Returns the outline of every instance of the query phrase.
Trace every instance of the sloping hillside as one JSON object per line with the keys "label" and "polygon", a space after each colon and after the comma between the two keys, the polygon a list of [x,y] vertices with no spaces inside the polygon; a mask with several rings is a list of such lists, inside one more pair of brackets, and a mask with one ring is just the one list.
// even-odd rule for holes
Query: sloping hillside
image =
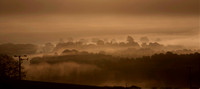
{"label": "sloping hillside", "polygon": [[[22,81],[16,80],[2,80],[4,81],[0,81],[0,88],[3,89],[127,89],[127,88],[118,86],[120,87],[115,86],[117,87],[108,87],[104,86],[106,87],[92,86],[84,85],[68,84],[61,83],[45,82],[36,81],[20,80]],[[128,88],[129,89],[140,89],[139,87],[133,86],[132,87],[128,87]]]}

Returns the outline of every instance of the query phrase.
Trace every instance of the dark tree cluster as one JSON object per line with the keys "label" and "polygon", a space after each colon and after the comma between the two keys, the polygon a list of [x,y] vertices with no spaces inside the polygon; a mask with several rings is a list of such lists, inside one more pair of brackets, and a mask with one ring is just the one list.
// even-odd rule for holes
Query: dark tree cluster
{"label": "dark tree cluster", "polygon": [[[68,62],[74,62],[80,64],[85,64],[94,65],[101,69],[101,70],[88,73],[80,76],[85,78],[86,78],[89,82],[91,77],[89,75],[94,74],[97,79],[93,82],[98,81],[107,81],[111,80],[116,81],[120,81],[125,80],[129,82],[138,81],[142,82],[153,81],[157,83],[153,83],[150,85],[158,86],[158,85],[162,86],[175,87],[188,87],[189,85],[189,79],[191,76],[192,85],[197,87],[200,83],[200,53],[182,54],[176,54],[171,52],[167,52],[165,53],[155,54],[151,56],[145,56],[138,58],[128,58],[114,57],[110,55],[101,54],[97,53],[97,54],[92,53],[84,54],[85,55],[79,54],[68,55],[54,56],[49,56],[39,57],[33,58],[30,62],[30,63],[35,65],[46,62],[46,63],[54,65],[55,64],[63,63]],[[70,77],[75,77],[79,74],[74,74]],[[109,76],[114,76],[112,77],[107,77]]]}
{"label": "dark tree cluster", "polygon": [[156,53],[164,53],[168,51],[172,51],[173,53],[182,54],[187,54],[196,52],[200,52],[200,50],[183,49],[185,48],[179,45],[164,45],[157,42],[150,42],[148,38],[146,37],[141,37],[140,41],[143,43],[139,44],[139,42],[135,41],[135,39],[133,37],[129,36],[128,35],[126,41],[116,42],[118,41],[113,40],[107,41],[109,40],[104,40],[96,38],[94,38],[93,37],[92,42],[88,43],[88,41],[81,41],[84,39],[77,41],[71,41],[71,40],[66,42],[62,41],[56,44],[55,48],[52,51],[52,52],[57,51],[64,49],[71,49],[82,50],[92,52],[98,52],[103,51],[107,54],[115,56],[127,57],[131,58],[133,57],[135,58],[145,56],[150,56]]}
{"label": "dark tree cluster", "polygon": [[[0,54],[0,79],[4,80],[5,79],[19,79],[19,62],[15,60],[11,57],[7,55],[3,54]],[[25,76],[25,72],[21,72],[21,77],[24,78],[25,78],[26,74]]]}
{"label": "dark tree cluster", "polygon": [[87,44],[87,41],[86,41],[82,39],[78,41],[72,42],[74,41],[63,42],[63,41],[58,43],[55,48],[55,50],[61,49],[64,48],[83,48],[81,49],[87,48],[85,49],[89,48],[102,47],[131,47],[138,48],[141,46],[137,43],[139,42],[134,41],[133,37],[129,36],[128,35],[126,42],[120,42],[118,43],[112,40],[110,41],[105,41],[97,38],[93,38],[92,41],[94,44]]}

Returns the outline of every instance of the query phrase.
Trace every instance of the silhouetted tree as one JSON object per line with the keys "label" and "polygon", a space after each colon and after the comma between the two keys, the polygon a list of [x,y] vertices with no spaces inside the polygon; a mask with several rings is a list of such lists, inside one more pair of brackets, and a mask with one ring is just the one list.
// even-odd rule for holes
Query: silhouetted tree
{"label": "silhouetted tree", "polygon": [[[9,56],[4,54],[0,54],[0,79],[19,79],[19,66],[17,65],[19,65],[18,61],[14,60],[13,58]],[[25,76],[25,72],[21,72],[22,76],[20,77],[25,78],[26,74]]]}
{"label": "silhouetted tree", "polygon": [[54,46],[52,43],[46,43],[43,49],[44,52],[51,52],[53,50]]}
{"label": "silhouetted tree", "polygon": [[148,47],[147,43],[143,43],[142,42],[141,47],[146,48]]}
{"label": "silhouetted tree", "polygon": [[70,55],[74,55],[79,53],[80,52],[74,49],[72,50],[67,49],[63,51],[62,54]]}
{"label": "silhouetted tree", "polygon": [[117,42],[115,41],[117,40],[113,39],[111,40],[111,44],[113,44]]}
{"label": "silhouetted tree", "polygon": [[120,42],[119,44],[120,46],[124,46],[127,45],[123,42]]}
{"label": "silhouetted tree", "polygon": [[82,43],[80,44],[87,44],[88,40],[84,39],[81,39],[78,41]]}
{"label": "silhouetted tree", "polygon": [[97,45],[104,45],[104,41],[102,40],[98,40],[97,43]]}
{"label": "silhouetted tree", "polygon": [[141,37],[140,40],[142,43],[148,43],[149,41],[150,40],[146,37]]}
{"label": "silhouetted tree", "polygon": [[130,36],[128,36],[127,39],[128,43],[132,44],[133,42],[134,44],[134,39]]}
{"label": "silhouetted tree", "polygon": [[75,40],[71,37],[67,38],[68,42],[73,42]]}
{"label": "silhouetted tree", "polygon": [[91,42],[96,43],[98,43],[96,42],[100,39],[96,38],[92,38],[91,41]]}
{"label": "silhouetted tree", "polygon": [[149,47],[154,49],[163,48],[164,46],[156,42],[152,43],[150,41],[149,46]]}
{"label": "silhouetted tree", "polygon": [[128,45],[136,46],[134,47],[139,47],[139,45],[136,41],[135,43],[134,39],[130,36],[127,37]]}

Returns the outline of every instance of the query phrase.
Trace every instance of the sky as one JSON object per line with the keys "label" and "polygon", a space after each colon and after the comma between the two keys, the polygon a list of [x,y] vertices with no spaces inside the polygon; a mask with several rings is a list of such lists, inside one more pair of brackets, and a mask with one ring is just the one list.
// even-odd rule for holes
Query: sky
{"label": "sky", "polygon": [[70,37],[77,38],[88,38],[93,37],[106,38],[115,38],[121,40],[128,35],[133,36],[136,40],[143,36],[146,36],[150,38],[150,40],[154,41],[159,38],[163,44],[171,44],[182,45],[195,48],[200,48],[200,44],[199,13],[199,0],[0,0],[0,43],[5,43],[9,42],[16,43],[43,43],[52,41],[56,41],[62,38],[64,39]]}

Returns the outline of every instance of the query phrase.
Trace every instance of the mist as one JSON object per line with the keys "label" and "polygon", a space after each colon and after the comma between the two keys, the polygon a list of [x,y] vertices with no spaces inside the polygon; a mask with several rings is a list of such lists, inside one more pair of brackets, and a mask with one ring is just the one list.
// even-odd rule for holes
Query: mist
{"label": "mist", "polygon": [[200,68],[199,65],[200,45],[199,0],[115,0],[28,0],[0,0],[0,54],[5,54],[11,57],[15,55],[28,55],[28,61],[23,61],[23,71],[27,72],[26,80],[75,84],[101,86],[130,86],[134,85],[142,87],[188,87],[188,67],[191,67],[191,73],[193,78],[194,86],[198,86],[200,78],[198,77]]}
{"label": "mist", "polygon": [[[95,80],[96,78],[94,73],[95,71],[99,73],[100,72],[100,68],[99,68],[94,65],[84,64],[80,64],[73,62],[66,62],[64,63],[63,63],[52,65],[45,63],[44,63],[37,65],[29,65],[25,66],[25,72],[27,69],[27,79],[32,80],[39,81],[43,81],[50,82],[48,81],[55,82],[65,83],[82,84],[89,84],[93,85],[103,81],[98,81],[94,83],[93,81],[93,84],[91,79]],[[87,79],[90,78],[90,80]]]}
{"label": "mist", "polygon": [[140,58],[130,58],[116,57],[99,53],[100,54],[91,54],[93,53],[85,54],[72,54],[56,56],[47,56],[31,58],[30,65],[25,66],[27,73],[27,80],[44,81],[56,82],[63,83],[84,84],[88,85],[105,86],[125,86],[127,83],[130,87],[133,85],[143,87],[187,87],[189,82],[188,77],[188,66],[192,66],[192,77],[193,85],[196,86],[198,85],[199,63],[199,53],[186,54],[182,54],[178,55],[170,52],[166,52],[168,53],[155,54],[151,56],[144,56]]}

